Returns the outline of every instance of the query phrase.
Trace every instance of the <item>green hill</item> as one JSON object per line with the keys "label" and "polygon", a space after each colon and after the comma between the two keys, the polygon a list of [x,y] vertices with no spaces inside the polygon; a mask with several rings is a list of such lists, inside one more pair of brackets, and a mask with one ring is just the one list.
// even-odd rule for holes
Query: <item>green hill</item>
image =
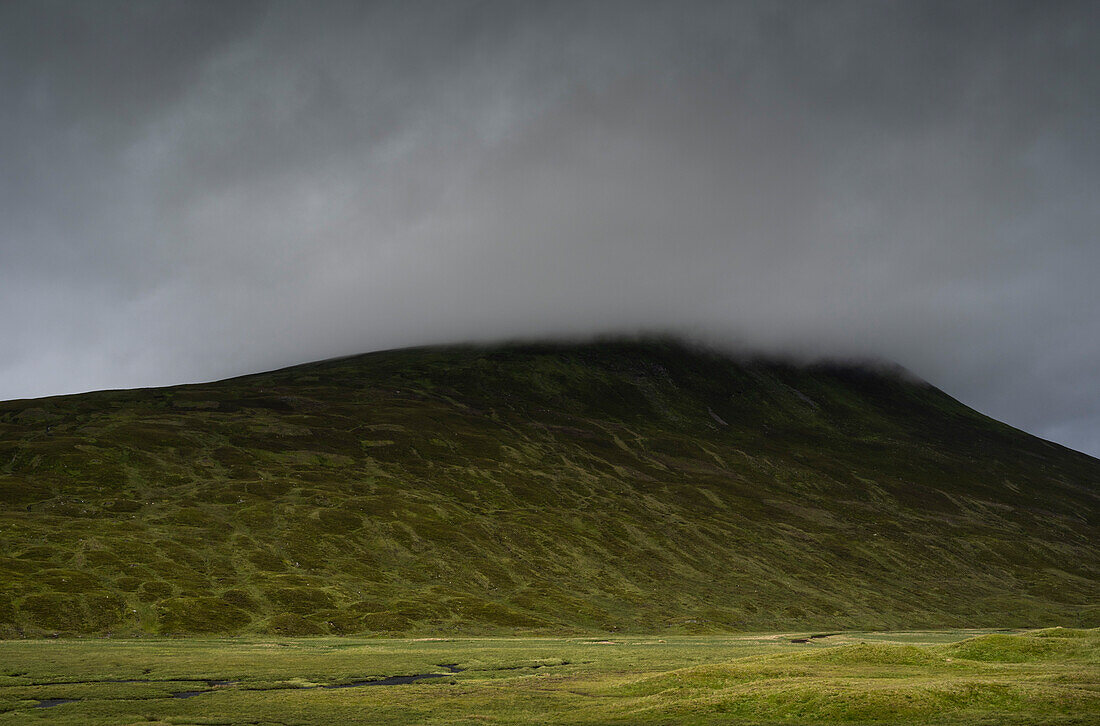
{"label": "green hill", "polygon": [[1100,624],[1100,461],[1005,426],[898,372],[849,366],[738,360],[671,341],[408,349],[328,361],[209,384],[97,393],[0,403],[0,630],[6,635],[241,632],[314,633],[712,632],[733,630],[994,627]]}

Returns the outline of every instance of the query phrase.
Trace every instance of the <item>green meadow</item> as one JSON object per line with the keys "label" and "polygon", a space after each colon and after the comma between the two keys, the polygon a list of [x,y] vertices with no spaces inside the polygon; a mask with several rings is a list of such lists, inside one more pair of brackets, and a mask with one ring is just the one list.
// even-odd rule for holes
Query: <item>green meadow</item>
{"label": "green meadow", "polygon": [[[1100,721],[1100,630],[1050,629],[1024,632],[952,631],[753,634],[681,637],[380,639],[349,638],[50,640],[0,641],[0,723],[111,724],[544,724],[1094,724]],[[388,684],[387,677],[433,675],[413,683]]]}

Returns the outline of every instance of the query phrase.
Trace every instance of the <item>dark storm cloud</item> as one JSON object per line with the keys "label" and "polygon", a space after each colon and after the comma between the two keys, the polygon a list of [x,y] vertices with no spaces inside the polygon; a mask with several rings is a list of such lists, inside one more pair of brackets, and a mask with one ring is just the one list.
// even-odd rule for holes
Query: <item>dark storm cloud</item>
{"label": "dark storm cloud", "polygon": [[753,348],[894,359],[987,413],[1095,454],[1100,451],[1100,299],[1094,281],[1100,262],[1100,142],[1100,42],[1096,4],[1050,2],[478,3],[8,2],[0,6],[0,330],[0,398],[207,379],[346,353],[417,343],[664,328]]}

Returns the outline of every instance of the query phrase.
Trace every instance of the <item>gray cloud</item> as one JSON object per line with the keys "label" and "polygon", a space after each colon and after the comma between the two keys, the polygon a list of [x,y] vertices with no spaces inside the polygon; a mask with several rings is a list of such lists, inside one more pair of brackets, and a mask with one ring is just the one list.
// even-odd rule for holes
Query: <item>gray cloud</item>
{"label": "gray cloud", "polygon": [[1060,2],[463,3],[15,2],[0,5],[0,331],[0,398],[210,379],[335,355],[409,344],[661,328],[767,350],[892,358],[988,414],[1096,455],[1100,451],[1100,297],[1093,279],[1100,268],[1100,141],[1100,18],[1095,4]]}

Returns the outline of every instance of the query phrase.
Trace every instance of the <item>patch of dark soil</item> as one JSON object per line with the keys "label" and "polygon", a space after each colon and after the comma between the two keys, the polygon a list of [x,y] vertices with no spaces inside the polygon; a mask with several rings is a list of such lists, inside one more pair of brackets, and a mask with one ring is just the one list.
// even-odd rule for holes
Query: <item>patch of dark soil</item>
{"label": "patch of dark soil", "polygon": [[[567,661],[557,664],[552,664],[540,663],[532,665],[526,665],[506,666],[491,668],[482,669],[488,671],[506,671],[532,669],[531,670],[549,667],[565,666],[571,664]],[[463,669],[457,669],[450,672],[458,672]]]}
{"label": "patch of dark soil", "polygon": [[[332,689],[381,685],[402,685],[416,682],[421,680],[445,677],[446,674],[431,673],[429,674],[420,674],[393,676],[379,679],[355,681],[347,683],[314,686],[311,688]],[[437,664],[451,673],[458,673],[464,670],[456,664]]]}
{"label": "patch of dark soil", "polygon": [[365,686],[392,685],[402,685],[411,683],[426,679],[441,678],[447,674],[415,674],[409,675],[395,676],[373,680],[355,681],[347,683],[316,686],[313,688],[330,689],[338,689]]}
{"label": "patch of dark soil", "polygon": [[171,698],[184,699],[191,698],[201,694],[213,692],[220,687],[235,685],[240,681],[220,680],[206,680],[205,682],[208,688],[173,692],[171,694]]}
{"label": "patch of dark soil", "polygon": [[81,699],[67,699],[59,698],[57,699],[42,699],[33,707],[38,708],[48,708],[70,703],[77,702]]}

